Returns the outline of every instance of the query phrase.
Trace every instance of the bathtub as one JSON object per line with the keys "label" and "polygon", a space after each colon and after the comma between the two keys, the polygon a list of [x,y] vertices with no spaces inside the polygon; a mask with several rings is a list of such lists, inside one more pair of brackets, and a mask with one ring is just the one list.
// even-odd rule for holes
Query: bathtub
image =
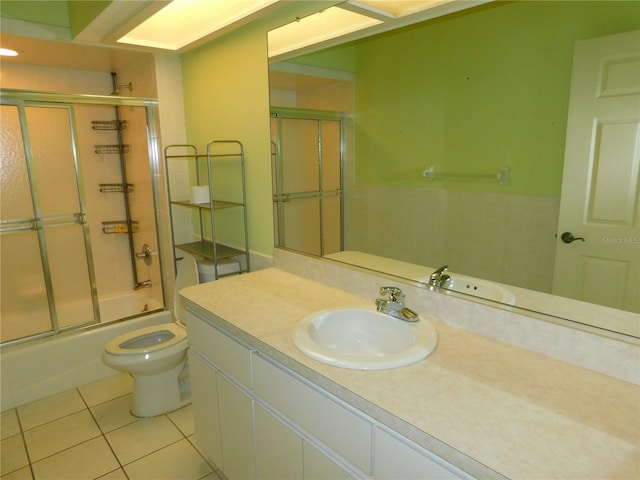
{"label": "bathtub", "polygon": [[116,295],[99,299],[100,319],[102,323],[107,323],[121,319],[139,315],[142,313],[151,312],[158,310],[162,310],[163,307],[161,303],[148,296],[139,292],[129,293],[126,292],[120,295]]}
{"label": "bathtub", "polygon": [[21,344],[3,347],[0,353],[1,382],[0,387],[0,403],[2,410],[8,409],[118,373],[102,363],[101,357],[104,346],[109,340],[128,331],[171,321],[171,312],[165,311],[142,315],[126,320],[80,330],[66,332],[57,336],[44,338]]}

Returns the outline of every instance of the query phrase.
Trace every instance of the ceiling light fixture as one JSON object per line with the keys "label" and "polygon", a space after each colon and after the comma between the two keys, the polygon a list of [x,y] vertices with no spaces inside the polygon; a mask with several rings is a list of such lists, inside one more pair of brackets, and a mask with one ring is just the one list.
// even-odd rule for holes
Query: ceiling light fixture
{"label": "ceiling light fixture", "polygon": [[13,57],[18,56],[18,52],[14,50],[5,48],[0,48],[0,56],[4,56]]}
{"label": "ceiling light fixture", "polygon": [[175,51],[228,26],[275,3],[278,0],[173,0],[173,1],[125,35],[118,39],[118,43],[123,43]]}
{"label": "ceiling light fixture", "polygon": [[382,23],[381,20],[337,7],[331,7],[324,10],[268,32],[268,54],[270,58],[291,51],[318,44],[322,42]]}

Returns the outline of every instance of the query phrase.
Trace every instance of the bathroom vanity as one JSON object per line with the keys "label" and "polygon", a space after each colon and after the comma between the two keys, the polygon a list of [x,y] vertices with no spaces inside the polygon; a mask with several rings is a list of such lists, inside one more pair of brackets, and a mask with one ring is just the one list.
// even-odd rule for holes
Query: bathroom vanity
{"label": "bathroom vanity", "polygon": [[[321,363],[302,354],[294,345],[290,334],[298,321],[316,310],[373,303],[378,289],[372,289],[370,298],[274,268],[188,288],[181,292],[186,303],[194,413],[198,443],[204,454],[230,478],[508,478],[637,478],[640,474],[639,386],[455,327],[432,317],[420,304],[418,312],[435,326],[439,339],[437,349],[423,361],[400,368],[376,371],[351,370]],[[389,281],[371,276],[379,288]],[[407,305],[412,307],[412,295],[407,294]]]}

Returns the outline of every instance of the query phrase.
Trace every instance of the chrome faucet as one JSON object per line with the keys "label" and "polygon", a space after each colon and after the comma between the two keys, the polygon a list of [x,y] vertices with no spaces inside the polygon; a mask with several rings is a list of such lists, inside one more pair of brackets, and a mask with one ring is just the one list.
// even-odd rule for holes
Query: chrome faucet
{"label": "chrome faucet", "polygon": [[417,322],[419,319],[418,314],[405,306],[404,301],[405,294],[398,287],[381,287],[379,291],[380,295],[387,298],[378,298],[375,302],[377,311],[401,320],[411,322]]}
{"label": "chrome faucet", "polygon": [[432,273],[429,278],[429,285],[431,286],[442,287],[450,280],[450,276],[444,273],[448,269],[448,265],[444,265]]}

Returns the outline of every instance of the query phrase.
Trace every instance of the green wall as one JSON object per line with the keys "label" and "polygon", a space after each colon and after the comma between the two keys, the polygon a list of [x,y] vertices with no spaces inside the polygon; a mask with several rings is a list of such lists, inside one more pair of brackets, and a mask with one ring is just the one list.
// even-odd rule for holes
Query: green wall
{"label": "green wall", "polygon": [[[243,143],[245,150],[248,197],[249,243],[251,249],[270,255],[273,247],[273,226],[271,208],[271,183],[265,181],[270,175],[268,80],[266,73],[268,68],[265,35],[260,29],[244,29],[183,55],[183,82],[188,143],[194,144],[204,153],[208,141],[215,139],[235,139]],[[219,240],[223,243],[236,244],[240,233],[235,225],[224,225],[226,218],[221,218],[223,225],[218,226]],[[228,220],[233,224],[233,217]]]}
{"label": "green wall", "polygon": [[76,36],[96,18],[113,0],[1,0],[0,5],[0,13],[2,17],[13,18],[36,24],[48,25],[70,29],[72,39]]}
{"label": "green wall", "polygon": [[[640,2],[624,2],[500,2],[419,25],[356,42],[354,51],[339,46],[332,66],[330,56],[316,61],[315,65],[351,70],[354,64],[357,77],[356,122],[357,178],[358,182],[467,189],[486,187],[488,182],[426,182],[420,175],[425,166],[451,159],[448,170],[480,171],[507,163],[513,168],[513,183],[506,187],[490,184],[498,192],[559,195],[572,53],[574,40],[640,28]],[[295,20],[295,7],[313,9],[312,2],[294,2],[281,17],[254,23],[183,55],[184,93],[188,140],[202,148],[210,138],[238,138],[246,146],[250,249],[266,255],[272,254],[273,238],[269,136],[269,110],[266,33],[271,28]],[[380,139],[400,139],[400,146],[387,147]],[[365,138],[379,143],[366,145]],[[411,145],[417,138],[418,146]]]}
{"label": "green wall", "polygon": [[[297,16],[303,16],[326,6],[327,1],[314,1],[294,2],[263,20],[253,22],[246,26],[183,55],[183,84],[187,137],[189,142],[204,150],[208,141],[214,139],[235,139],[244,143],[246,158],[247,195],[250,250],[271,257],[274,243],[271,174],[270,131],[267,40],[268,30],[295,20]],[[241,236],[236,220],[230,215],[225,219],[221,214],[221,223],[228,222],[230,234],[226,236],[218,230],[220,242],[233,244]],[[226,181],[223,174],[222,183]]]}
{"label": "green wall", "polygon": [[[356,133],[356,170],[358,183],[425,185],[431,188],[450,188],[548,196],[560,196],[573,45],[578,40],[640,28],[640,2],[550,2],[506,3],[486,6],[420,27],[409,28],[361,43],[357,46]],[[511,166],[512,182],[507,186],[485,181],[469,180],[426,182],[420,175],[426,165],[434,165],[439,172],[492,173],[501,165]]]}
{"label": "green wall", "polygon": [[[544,1],[496,2],[446,17],[355,42],[355,67],[356,77],[355,124],[356,182],[369,184],[401,185],[553,196],[560,194],[573,47],[576,41],[640,28],[640,2]],[[427,165],[435,165],[436,171],[460,173],[495,173],[502,164],[511,167],[512,182],[506,186],[486,180],[442,180],[427,182],[421,175]],[[311,55],[299,60],[310,64],[346,70],[344,47],[334,49],[333,54]]]}
{"label": "green wall", "polygon": [[71,30],[72,37],[76,36],[94,20],[102,11],[108,7],[112,0],[72,0],[68,2],[69,21]]}
{"label": "green wall", "polygon": [[60,27],[69,27],[69,18],[66,0],[31,0],[27,1],[23,0],[2,0],[0,3],[0,12],[3,17],[19,19],[29,22]]}

